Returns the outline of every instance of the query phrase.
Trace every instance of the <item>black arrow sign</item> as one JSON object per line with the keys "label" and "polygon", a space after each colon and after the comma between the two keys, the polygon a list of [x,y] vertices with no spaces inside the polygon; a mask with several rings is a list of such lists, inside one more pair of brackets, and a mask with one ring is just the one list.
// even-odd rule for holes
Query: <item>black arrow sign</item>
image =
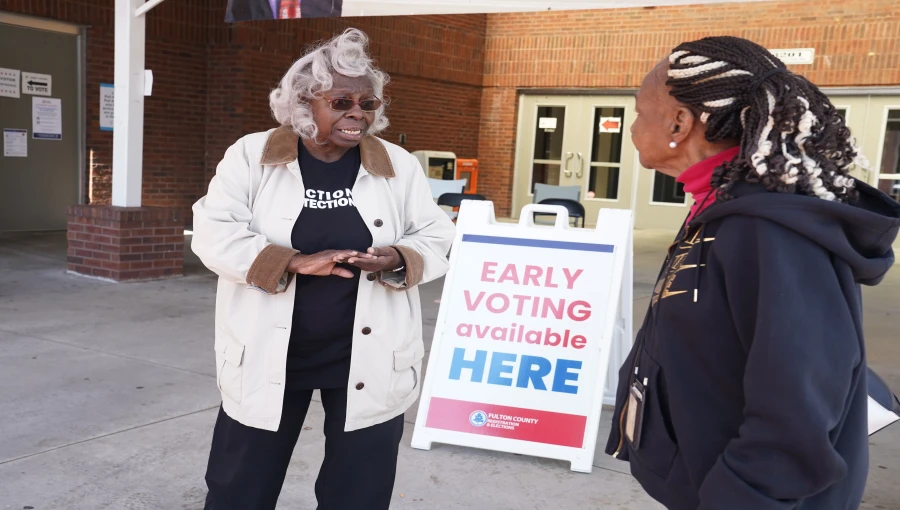
{"label": "black arrow sign", "polygon": [[46,87],[49,85],[46,83],[36,82],[32,81],[28,81],[27,83],[32,86]]}

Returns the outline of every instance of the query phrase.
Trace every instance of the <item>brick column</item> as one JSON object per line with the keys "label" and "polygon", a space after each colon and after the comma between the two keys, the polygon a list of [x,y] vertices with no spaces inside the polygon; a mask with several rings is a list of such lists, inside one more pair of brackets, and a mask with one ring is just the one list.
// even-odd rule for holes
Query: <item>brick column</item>
{"label": "brick column", "polygon": [[67,270],[72,273],[120,282],[131,281],[152,280],[182,276],[184,272],[184,222],[182,209],[149,207],[125,208],[106,205],[73,205],[68,210],[68,247]]}

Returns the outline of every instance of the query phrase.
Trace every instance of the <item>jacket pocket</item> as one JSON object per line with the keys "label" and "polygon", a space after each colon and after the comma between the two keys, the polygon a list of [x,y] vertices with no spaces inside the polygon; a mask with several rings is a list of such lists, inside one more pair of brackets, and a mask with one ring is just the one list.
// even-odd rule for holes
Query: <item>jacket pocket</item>
{"label": "jacket pocket", "polygon": [[614,412],[611,418],[611,431],[607,441],[606,454],[614,456],[617,460],[629,461],[629,450],[626,444],[627,440],[624,433],[626,405],[630,385],[633,380],[632,371],[636,354],[641,348],[641,338],[639,333],[638,339],[618,371],[618,383]]}
{"label": "jacket pocket", "polygon": [[424,346],[422,340],[417,340],[408,346],[393,352],[393,364],[390,376],[390,382],[387,401],[387,406],[392,409],[398,405],[418,388],[421,370],[422,360],[424,356]]}
{"label": "jacket pocket", "polygon": [[[640,444],[637,450],[628,445],[631,462],[650,470],[662,479],[667,479],[678,451],[678,445],[667,424],[667,419],[663,404],[665,386],[662,379],[663,375],[659,365],[644,350],[640,355],[637,365],[637,378],[641,380],[647,379],[643,421]],[[629,387],[634,378],[633,373],[628,380]]]}
{"label": "jacket pocket", "polygon": [[237,403],[241,403],[242,389],[243,368],[242,366],[245,346],[237,341],[230,335],[221,331],[222,341],[216,343],[215,347],[217,364],[217,385],[220,391],[226,396]]}

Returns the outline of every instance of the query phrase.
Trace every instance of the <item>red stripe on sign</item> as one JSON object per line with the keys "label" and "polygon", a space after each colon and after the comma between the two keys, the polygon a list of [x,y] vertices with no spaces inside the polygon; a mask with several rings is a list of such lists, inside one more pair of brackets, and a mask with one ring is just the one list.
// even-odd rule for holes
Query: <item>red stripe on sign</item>
{"label": "red stripe on sign", "polygon": [[425,427],[475,434],[514,439],[524,441],[579,448],[583,447],[583,440],[587,417],[583,416],[471,402],[440,398],[431,398]]}

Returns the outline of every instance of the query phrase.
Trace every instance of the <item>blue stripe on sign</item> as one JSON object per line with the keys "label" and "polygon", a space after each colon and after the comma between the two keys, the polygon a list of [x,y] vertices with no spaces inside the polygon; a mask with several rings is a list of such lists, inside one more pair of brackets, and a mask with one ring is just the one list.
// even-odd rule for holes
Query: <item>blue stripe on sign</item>
{"label": "blue stripe on sign", "polygon": [[586,243],[555,241],[532,239],[512,238],[464,234],[462,240],[464,242],[501,245],[546,248],[579,251],[583,251],[607,253],[614,253],[614,245]]}

